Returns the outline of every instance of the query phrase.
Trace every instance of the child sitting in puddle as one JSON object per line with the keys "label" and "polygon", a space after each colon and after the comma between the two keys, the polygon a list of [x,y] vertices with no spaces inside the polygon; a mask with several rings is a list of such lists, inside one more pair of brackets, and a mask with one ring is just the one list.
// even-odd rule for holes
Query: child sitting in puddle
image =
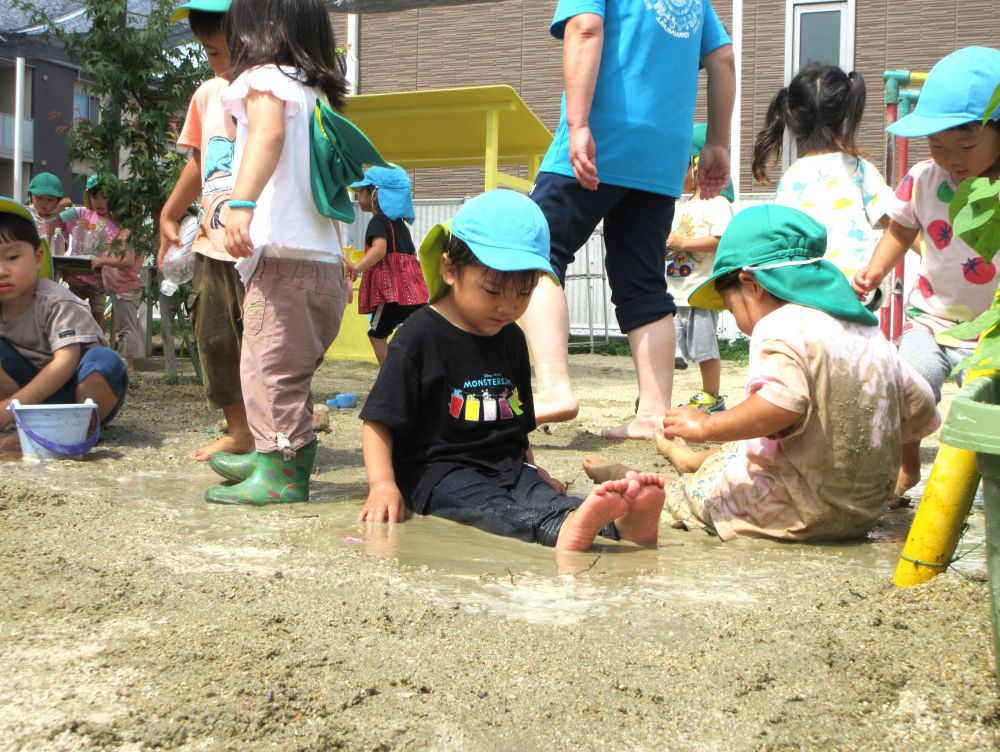
{"label": "child sitting in puddle", "polygon": [[430,293],[430,305],[412,314],[389,346],[387,358],[360,415],[364,422],[362,443],[370,490],[359,521],[399,523],[404,517],[404,506],[421,515],[433,514],[497,534],[567,550],[587,550],[598,535],[654,545],[663,501],[662,480],[652,473],[630,473],[595,487],[585,500],[565,495],[565,487],[534,465],[527,435],[535,428],[528,353],[524,336],[515,322],[524,312],[540,276],[552,273],[548,224],[534,201],[512,191],[498,190],[475,197],[461,208],[449,225],[432,228],[419,251]]}
{"label": "child sitting in puddle", "polygon": [[[822,225],[795,208],[758,205],[738,214],[721,239],[712,276],[690,296],[693,305],[732,312],[741,330],[751,337],[749,375],[744,402],[712,416],[686,406],[668,411],[655,438],[658,450],[684,475],[668,487],[666,509],[679,527],[700,527],[724,540],[746,536],[798,541],[851,539],[865,535],[891,503],[905,445],[915,443],[938,427],[940,421],[928,383],[899,358],[892,344],[882,336],[875,317],[861,305],[841,270],[825,259],[826,233]],[[588,474],[602,478],[620,476],[625,469],[589,459]],[[686,443],[729,442],[705,451],[692,451]]]}
{"label": "child sitting in puddle", "polygon": [[[127,369],[118,354],[108,348],[108,342],[90,313],[86,304],[60,285],[50,280],[37,278],[44,249],[32,216],[24,206],[12,199],[0,197],[0,431],[13,423],[13,416],[7,408],[14,398],[25,404],[56,404],[81,403],[90,397],[97,404],[101,422],[106,423],[114,417],[124,400],[128,383]],[[0,438],[0,451],[17,448],[17,434]]]}

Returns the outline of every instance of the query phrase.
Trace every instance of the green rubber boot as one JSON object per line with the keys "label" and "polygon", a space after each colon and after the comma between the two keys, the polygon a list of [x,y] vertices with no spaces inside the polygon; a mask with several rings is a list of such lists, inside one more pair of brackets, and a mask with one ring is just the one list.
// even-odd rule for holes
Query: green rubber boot
{"label": "green rubber boot", "polygon": [[235,505],[261,505],[303,502],[309,500],[309,477],[314,463],[317,446],[316,439],[298,450],[296,459],[286,460],[282,452],[257,453],[252,473],[243,481],[234,486],[210,488],[205,494],[206,502]]}
{"label": "green rubber boot", "polygon": [[208,464],[215,472],[227,480],[239,482],[247,479],[252,473],[258,457],[257,451],[244,454],[236,454],[224,452],[219,452],[211,457]]}

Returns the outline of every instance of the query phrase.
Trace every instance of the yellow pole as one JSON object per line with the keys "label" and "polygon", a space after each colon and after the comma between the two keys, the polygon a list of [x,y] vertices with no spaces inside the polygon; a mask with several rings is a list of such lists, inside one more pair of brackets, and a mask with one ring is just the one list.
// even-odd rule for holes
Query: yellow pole
{"label": "yellow pole", "polygon": [[[951,561],[980,480],[975,452],[941,444],[894,575],[893,583],[901,588],[923,583],[946,570]],[[969,369],[966,374],[966,382],[997,373],[994,369]],[[980,342],[989,334],[991,330],[981,334]],[[993,305],[1000,300],[999,291]]]}
{"label": "yellow pole", "polygon": [[485,150],[485,191],[495,190],[498,186],[499,138],[499,110],[491,109],[486,112]]}

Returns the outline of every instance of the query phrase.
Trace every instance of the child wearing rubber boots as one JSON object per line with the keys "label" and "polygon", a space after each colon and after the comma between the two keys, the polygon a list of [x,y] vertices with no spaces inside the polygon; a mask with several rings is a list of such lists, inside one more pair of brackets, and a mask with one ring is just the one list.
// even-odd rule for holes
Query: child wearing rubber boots
{"label": "child wearing rubber boots", "polygon": [[364,422],[362,443],[370,491],[359,521],[395,523],[404,520],[405,510],[439,516],[496,534],[566,550],[587,550],[598,535],[654,545],[663,501],[662,480],[653,474],[637,473],[595,487],[585,500],[565,495],[565,487],[534,464],[528,436],[535,426],[528,353],[524,336],[515,322],[523,313],[541,275],[554,275],[549,260],[549,229],[543,213],[531,199],[511,191],[497,189],[466,202],[448,226],[433,227],[421,246],[420,256],[430,293],[430,305],[414,313],[389,346],[388,356],[360,415]]}
{"label": "child wearing rubber boots", "polygon": [[[7,407],[14,398],[25,404],[69,404],[94,399],[102,424],[109,422],[121,407],[127,390],[128,374],[123,360],[108,347],[108,342],[91,315],[86,304],[60,285],[50,280],[38,278],[38,270],[45,250],[32,216],[26,207],[12,199],[0,197],[0,431],[11,425],[13,418]],[[17,447],[17,434],[0,437],[0,449],[9,450]]]}
{"label": "child wearing rubber boots", "polygon": [[695,124],[692,135],[691,158],[685,178],[684,191],[692,196],[678,205],[672,230],[667,239],[667,274],[668,288],[677,306],[674,322],[677,348],[675,367],[686,368],[689,361],[697,363],[701,372],[702,389],[691,397],[687,404],[708,413],[725,410],[725,400],[721,392],[721,361],[717,338],[718,312],[690,306],[687,297],[710,275],[719,240],[732,218],[733,188],[731,182],[721,194],[707,199],[701,195],[698,164],[707,133],[707,125]]}
{"label": "child wearing rubber boots", "polygon": [[[980,176],[996,180],[1000,175],[1000,107],[984,126],[981,121],[1000,79],[1000,50],[983,47],[967,47],[942,58],[929,73],[915,111],[886,128],[893,135],[906,138],[927,137],[932,159],[914,165],[895,191],[903,205],[889,213],[891,223],[876,248],[870,263],[854,275],[854,288],[862,295],[876,289],[919,238],[920,260],[917,281],[906,300],[906,318],[898,345],[900,356],[928,381],[938,402],[942,386],[954,367],[975,349],[976,343],[955,338],[946,331],[960,322],[971,321],[990,308],[997,285],[997,261],[986,262],[953,232],[948,207],[963,179]],[[901,473],[897,487],[900,493],[917,484],[920,475]],[[915,456],[920,447],[910,448]]]}
{"label": "child wearing rubber boots", "polygon": [[[864,536],[891,504],[905,445],[916,444],[940,424],[930,387],[896,352],[880,331],[875,317],[862,306],[843,273],[823,256],[826,250],[826,228],[797,208],[757,205],[737,214],[721,240],[711,278],[692,293],[691,304],[718,310],[728,309],[751,342],[746,400],[722,413],[708,415],[686,406],[668,411],[656,440],[658,448],[684,476],[668,488],[666,509],[679,526],[702,528],[726,541],[743,536],[795,541],[842,540]],[[728,442],[721,447],[695,453],[683,443]]]}

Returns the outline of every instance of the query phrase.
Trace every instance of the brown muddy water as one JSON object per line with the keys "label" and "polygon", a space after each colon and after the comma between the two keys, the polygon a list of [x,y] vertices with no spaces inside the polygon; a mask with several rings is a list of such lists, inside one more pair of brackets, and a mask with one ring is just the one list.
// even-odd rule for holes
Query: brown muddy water
{"label": "brown muddy water", "polygon": [[[366,492],[356,409],[331,412],[331,431],[321,435],[312,503],[260,509],[211,506],[200,498],[216,477],[185,455],[210,438],[215,417],[202,406],[196,386],[165,386],[152,374],[139,374],[121,417],[86,461],[39,464],[3,463],[0,476],[0,749],[432,749],[439,750],[665,749],[992,749],[1000,747],[1000,712],[993,668],[984,557],[982,501],[975,505],[963,545],[973,550],[956,568],[923,587],[900,590],[889,584],[913,511],[891,510],[865,542],[809,546],[746,540],[723,544],[704,535],[663,528],[656,549],[609,542],[585,553],[556,557],[552,551],[427,517],[388,527],[354,522]],[[620,386],[630,378],[630,363],[620,358],[573,356],[571,365],[585,405],[579,419],[536,437],[536,457],[580,494],[588,487],[579,462],[592,451],[664,473],[665,463],[640,441],[612,446],[595,435],[598,428],[624,418],[635,396]],[[348,390],[363,395],[375,372],[363,363],[326,366],[317,377],[317,397]],[[740,394],[741,369],[728,367],[723,382],[730,395]],[[678,374],[677,398],[698,388],[689,372]]]}

